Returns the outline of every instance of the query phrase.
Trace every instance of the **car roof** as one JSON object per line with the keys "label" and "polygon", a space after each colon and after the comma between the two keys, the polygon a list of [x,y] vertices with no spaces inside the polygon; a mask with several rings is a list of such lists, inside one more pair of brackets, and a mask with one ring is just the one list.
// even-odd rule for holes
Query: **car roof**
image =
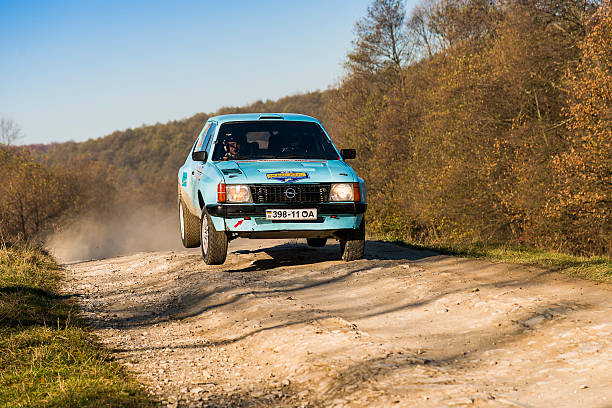
{"label": "car roof", "polygon": [[215,116],[208,119],[214,121],[220,124],[227,122],[254,121],[262,120],[263,121],[285,120],[290,121],[303,121],[320,123],[318,120],[310,116],[292,113],[249,113],[245,114],[232,114]]}

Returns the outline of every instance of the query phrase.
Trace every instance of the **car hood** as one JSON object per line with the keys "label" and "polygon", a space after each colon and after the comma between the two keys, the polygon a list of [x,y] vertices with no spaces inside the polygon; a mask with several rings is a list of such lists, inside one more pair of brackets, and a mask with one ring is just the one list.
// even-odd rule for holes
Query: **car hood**
{"label": "car hood", "polygon": [[299,183],[352,182],[358,181],[354,172],[345,162],[338,160],[321,161],[295,160],[260,160],[258,161],[232,161],[220,162],[216,165],[223,175],[226,183],[230,184]]}

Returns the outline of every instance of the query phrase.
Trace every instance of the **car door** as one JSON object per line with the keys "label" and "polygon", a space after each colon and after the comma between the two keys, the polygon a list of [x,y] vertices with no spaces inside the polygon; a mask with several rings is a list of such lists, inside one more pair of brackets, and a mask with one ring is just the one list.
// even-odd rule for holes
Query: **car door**
{"label": "car door", "polygon": [[183,197],[183,201],[191,213],[197,213],[194,203],[194,197],[193,193],[194,189],[193,185],[195,169],[198,163],[194,162],[192,159],[192,153],[200,146],[202,146],[204,139],[210,126],[210,122],[207,122],[194,143],[184,163],[179,172],[179,180],[181,192],[181,196]]}
{"label": "car door", "polygon": [[[193,162],[193,167],[190,175],[191,179],[190,187],[191,185],[190,194],[195,204],[197,201],[197,192],[200,187],[200,181],[202,180],[202,176],[208,168],[208,158],[206,162]],[[209,151],[211,143],[210,142],[215,131],[216,127],[216,122],[212,121],[208,122],[203,130],[201,137],[196,144],[193,151],[207,151],[210,158],[210,153]]]}

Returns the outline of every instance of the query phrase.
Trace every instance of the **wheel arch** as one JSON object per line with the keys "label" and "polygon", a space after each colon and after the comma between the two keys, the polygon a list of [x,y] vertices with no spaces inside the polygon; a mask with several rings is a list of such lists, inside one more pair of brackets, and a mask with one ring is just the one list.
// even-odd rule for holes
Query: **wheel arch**
{"label": "wheel arch", "polygon": [[198,197],[198,203],[201,211],[203,211],[205,204],[205,200],[204,202],[203,196],[200,190],[198,189],[197,195]]}

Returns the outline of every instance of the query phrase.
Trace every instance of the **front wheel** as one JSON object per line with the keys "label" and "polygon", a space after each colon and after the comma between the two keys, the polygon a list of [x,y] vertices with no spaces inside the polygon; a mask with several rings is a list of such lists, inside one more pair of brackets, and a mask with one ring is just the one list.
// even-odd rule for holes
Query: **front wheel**
{"label": "front wheel", "polygon": [[216,231],[209,215],[204,211],[203,211],[201,219],[201,244],[202,256],[206,264],[211,265],[219,265],[224,263],[227,257],[228,239],[226,233],[223,231]]}
{"label": "front wheel", "polygon": [[351,231],[344,237],[340,239],[340,248],[341,256],[344,261],[351,261],[363,258],[365,247],[365,219],[363,219],[358,229]]}

